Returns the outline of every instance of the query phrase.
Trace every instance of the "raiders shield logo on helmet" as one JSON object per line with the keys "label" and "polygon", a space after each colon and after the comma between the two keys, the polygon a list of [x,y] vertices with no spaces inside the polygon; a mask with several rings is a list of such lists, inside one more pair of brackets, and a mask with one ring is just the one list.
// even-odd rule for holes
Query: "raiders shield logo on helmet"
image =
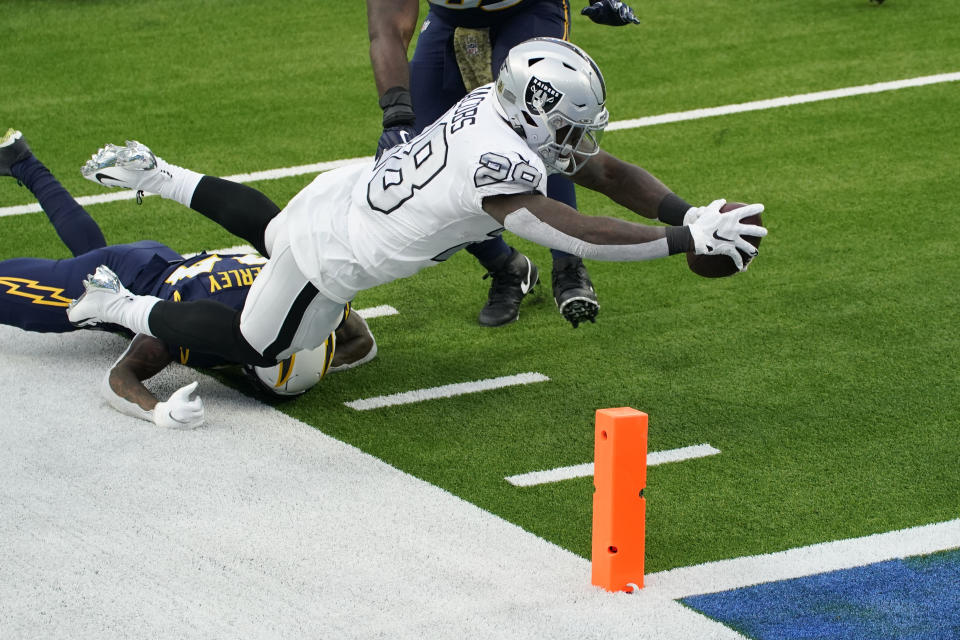
{"label": "raiders shield logo on helmet", "polygon": [[563,96],[561,92],[555,89],[550,83],[533,76],[528,83],[525,92],[525,103],[528,110],[532,113],[538,115],[543,115],[550,112],[559,103]]}

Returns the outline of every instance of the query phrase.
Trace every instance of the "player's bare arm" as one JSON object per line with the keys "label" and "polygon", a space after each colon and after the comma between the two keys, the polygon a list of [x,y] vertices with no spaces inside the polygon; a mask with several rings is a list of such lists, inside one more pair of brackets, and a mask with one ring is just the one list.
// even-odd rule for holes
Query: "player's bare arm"
{"label": "player's bare arm", "polygon": [[484,210],[511,232],[534,242],[584,257],[601,260],[647,260],[690,250],[692,246],[691,236],[688,228],[655,227],[608,217],[583,215],[567,205],[538,194],[492,196],[485,198],[483,204]]}
{"label": "player's bare arm", "polygon": [[376,345],[374,338],[364,320],[355,312],[351,312],[336,331],[336,347],[332,364],[332,369],[342,369],[358,363],[362,360],[369,359],[370,354]]}
{"label": "player's bare arm", "polygon": [[686,226],[656,227],[605,217],[583,215],[568,206],[538,194],[489,196],[483,200],[484,210],[512,233],[536,243],[586,258],[607,261],[643,261],[691,251],[699,255],[729,255],[739,271],[745,268],[739,249],[749,256],[756,256],[756,249],[741,236],[748,235],[761,237],[766,235],[766,228],[740,223],[745,218],[763,211],[763,205],[749,205],[724,215],[719,212],[725,200],[717,200],[706,207],[696,220]]}
{"label": "player's bare arm", "polygon": [[163,342],[154,337],[138,334],[132,341],[127,350],[111,369],[108,375],[108,382],[113,392],[121,398],[136,404],[144,410],[152,411],[159,400],[143,385],[143,381],[153,377],[168,365],[173,360]]}
{"label": "player's bare arm", "polygon": [[370,42],[370,56],[378,92],[380,96],[393,87],[409,87],[409,75],[407,59],[407,52],[419,15],[419,0],[367,0],[368,31]]}
{"label": "player's bare arm", "polygon": [[195,381],[175,391],[167,401],[160,401],[141,383],[166,367],[172,359],[164,343],[154,337],[138,334],[104,378],[101,387],[102,396],[113,408],[122,413],[166,428],[181,429],[193,429],[204,424],[204,410],[202,401],[194,393],[199,383]]}
{"label": "player's bare arm", "polygon": [[417,22],[419,11],[419,0],[367,0],[368,28],[370,43],[370,57],[379,99],[378,103],[383,112],[382,124],[383,130],[379,139],[376,154],[378,158],[384,151],[407,141],[413,136],[416,117],[409,89],[410,85],[407,52]]}
{"label": "player's bare arm", "polygon": [[659,205],[671,191],[661,181],[641,167],[622,160],[601,149],[598,154],[589,159],[572,178],[575,183],[608,196],[611,200],[636,213],[650,219],[657,219]]}

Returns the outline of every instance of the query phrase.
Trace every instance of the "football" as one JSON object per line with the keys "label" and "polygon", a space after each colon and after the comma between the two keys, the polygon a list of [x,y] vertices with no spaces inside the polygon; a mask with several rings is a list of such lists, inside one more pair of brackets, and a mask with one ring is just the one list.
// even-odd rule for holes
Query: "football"
{"label": "football", "polygon": [[[709,278],[726,277],[738,273],[736,266],[728,256],[720,255],[709,256],[705,255],[699,255],[691,251],[686,254],[689,269],[698,275]],[[743,219],[741,223],[762,226],[761,214],[757,214]],[[724,204],[720,211],[726,213],[747,205],[743,203],[729,202]],[[761,238],[753,236],[742,236],[755,247],[759,246]],[[741,250],[740,253],[745,265],[753,259]]]}

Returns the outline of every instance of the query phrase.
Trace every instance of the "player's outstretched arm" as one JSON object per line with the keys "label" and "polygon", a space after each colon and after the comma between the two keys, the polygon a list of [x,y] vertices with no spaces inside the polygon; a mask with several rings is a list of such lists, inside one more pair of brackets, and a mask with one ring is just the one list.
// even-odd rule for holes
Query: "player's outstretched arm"
{"label": "player's outstretched arm", "polygon": [[508,230],[524,238],[553,249],[558,249],[584,258],[608,261],[641,261],[692,251],[704,255],[729,255],[741,271],[745,268],[737,249],[745,250],[753,257],[757,252],[742,236],[766,236],[766,228],[741,223],[742,218],[762,212],[763,205],[750,205],[732,214],[721,215],[720,210],[725,201],[717,200],[707,207],[699,218],[687,226],[667,227],[644,225],[613,218],[583,215],[567,205],[538,194],[492,196],[484,199],[484,210]]}
{"label": "player's outstretched arm", "polygon": [[484,210],[512,233],[547,247],[591,259],[613,261],[630,261],[654,259],[690,250],[693,246],[690,231],[684,227],[675,228],[639,224],[614,218],[584,215],[565,204],[538,194],[488,196],[483,203]]}
{"label": "player's outstretched arm", "polygon": [[143,385],[143,381],[155,375],[173,361],[164,343],[155,338],[139,333],[102,380],[101,393],[110,405],[120,412],[167,428],[195,428],[202,425],[204,416],[202,401],[193,394],[198,384],[194,382],[174,392],[166,402],[161,402]]}
{"label": "player's outstretched arm", "polygon": [[601,149],[594,157],[590,158],[572,178],[577,184],[598,192],[602,193],[618,204],[644,217],[657,220],[673,226],[691,225],[708,207],[695,207],[674,193],[657,178],[641,167],[622,160]]}
{"label": "player's outstretched arm", "polygon": [[575,183],[605,195],[615,202],[636,213],[650,219],[658,219],[658,209],[664,198],[671,194],[671,190],[657,178],[641,167],[622,160],[601,149],[596,155],[590,158],[572,178]]}

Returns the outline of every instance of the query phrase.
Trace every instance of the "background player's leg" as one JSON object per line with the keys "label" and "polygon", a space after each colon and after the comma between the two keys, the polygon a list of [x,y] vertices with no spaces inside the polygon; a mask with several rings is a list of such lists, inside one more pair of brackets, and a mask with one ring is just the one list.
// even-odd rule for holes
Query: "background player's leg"
{"label": "background player's leg", "polygon": [[[454,34],[454,28],[430,12],[428,28],[420,33],[410,65],[411,98],[417,118],[416,129],[420,131],[441,116],[467,93],[451,42]],[[524,256],[510,247],[501,237],[497,236],[487,241],[470,245],[465,249],[477,258],[492,279],[487,301],[479,314],[478,321],[483,326],[500,326],[518,319],[520,301],[537,281],[538,273],[535,266]],[[527,283],[529,287],[521,287],[522,283]]]}
{"label": "background player's leg", "polygon": [[[558,3],[532,3],[530,8],[491,30],[491,38],[493,42],[493,69],[496,76],[510,48],[532,37],[550,37],[569,39],[569,2],[565,0]],[[574,327],[586,320],[593,322],[600,308],[593,286],[583,262],[579,257],[557,250],[551,250],[553,261],[552,286],[554,298],[559,310]],[[563,175],[553,175],[548,178],[547,196],[575,208],[577,204],[574,184]]]}
{"label": "background player's leg", "polygon": [[[106,245],[105,239],[98,225],[32,152],[22,136],[0,149],[0,175],[11,175],[32,192],[53,225],[58,235],[74,256],[82,254]],[[7,136],[12,136],[17,133],[12,130],[7,132]]]}

